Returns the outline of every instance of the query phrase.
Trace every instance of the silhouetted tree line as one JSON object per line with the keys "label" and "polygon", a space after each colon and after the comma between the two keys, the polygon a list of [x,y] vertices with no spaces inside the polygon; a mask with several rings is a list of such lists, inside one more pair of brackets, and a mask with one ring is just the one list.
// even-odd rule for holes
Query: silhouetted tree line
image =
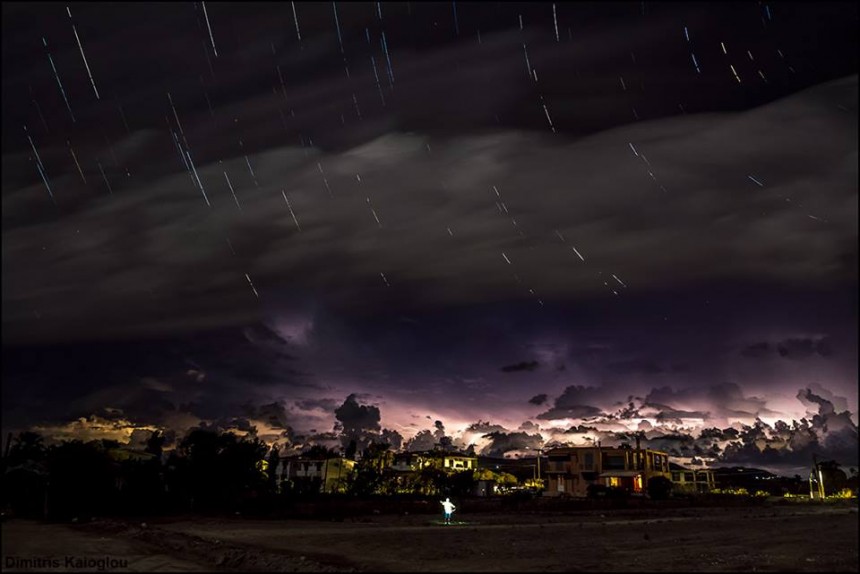
{"label": "silhouetted tree line", "polygon": [[213,512],[240,511],[249,506],[248,501],[266,497],[274,491],[274,482],[270,477],[266,464],[267,446],[257,438],[241,438],[229,433],[222,434],[200,429],[191,432],[165,459],[163,455],[164,437],[159,433],[153,433],[142,452],[132,451],[111,440],[69,440],[47,447],[41,436],[31,432],[20,433],[10,445],[2,463],[2,487],[3,509],[17,516],[43,517],[62,520],[112,514],[143,515],[177,512]]}
{"label": "silhouetted tree line", "polygon": [[[164,436],[157,432],[150,437],[143,451],[133,451],[112,440],[68,440],[48,447],[41,436],[32,432],[22,432],[15,437],[2,461],[2,505],[4,512],[19,516],[65,520],[111,515],[140,516],[183,513],[236,513],[260,515],[276,513],[290,507],[291,503],[321,496],[322,481],[279,479],[276,473],[279,457],[276,448],[269,449],[260,439],[196,428],[171,451],[164,453]],[[394,476],[388,468],[393,455],[388,444],[372,444],[364,450],[354,469],[344,473],[338,496],[366,497],[399,494],[465,496],[472,494],[477,476],[473,471],[450,473],[430,467],[408,476]],[[306,458],[320,460],[340,456],[336,452],[316,445],[302,455]]]}

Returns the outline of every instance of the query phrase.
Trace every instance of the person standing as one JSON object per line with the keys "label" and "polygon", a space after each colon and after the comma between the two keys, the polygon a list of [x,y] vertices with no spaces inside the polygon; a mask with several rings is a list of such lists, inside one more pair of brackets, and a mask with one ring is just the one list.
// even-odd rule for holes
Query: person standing
{"label": "person standing", "polygon": [[445,524],[450,524],[452,514],[457,507],[450,501],[450,498],[446,498],[444,502],[443,500],[441,503],[443,507],[444,513]]}

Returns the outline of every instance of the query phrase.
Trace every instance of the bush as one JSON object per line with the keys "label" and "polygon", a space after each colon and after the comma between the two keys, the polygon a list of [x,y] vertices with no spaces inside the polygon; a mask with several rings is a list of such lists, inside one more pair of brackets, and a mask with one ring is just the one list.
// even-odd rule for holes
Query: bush
{"label": "bush", "polygon": [[850,488],[844,488],[838,492],[828,497],[828,498],[843,499],[848,499],[856,497],[854,493]]}
{"label": "bush", "polygon": [[608,492],[608,488],[604,485],[598,484],[589,484],[586,490],[587,498],[601,498],[606,497]]}
{"label": "bush", "polygon": [[607,498],[621,500],[628,498],[629,492],[625,489],[618,487],[609,487],[606,494]]}

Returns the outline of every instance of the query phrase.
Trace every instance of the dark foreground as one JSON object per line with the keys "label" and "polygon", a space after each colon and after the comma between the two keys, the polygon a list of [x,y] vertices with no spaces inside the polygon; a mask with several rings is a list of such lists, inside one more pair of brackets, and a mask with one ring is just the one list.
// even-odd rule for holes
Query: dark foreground
{"label": "dark foreground", "polygon": [[510,571],[683,571],[858,572],[858,513],[855,505],[770,505],[747,508],[706,508],[594,511],[572,514],[522,513],[455,515],[456,524],[445,526],[438,517],[423,515],[366,517],[340,522],[298,520],[272,521],[233,519],[201,519],[161,520],[147,523],[107,520],[78,525],[11,520],[2,525],[3,571],[95,571],[103,564],[110,571]]}

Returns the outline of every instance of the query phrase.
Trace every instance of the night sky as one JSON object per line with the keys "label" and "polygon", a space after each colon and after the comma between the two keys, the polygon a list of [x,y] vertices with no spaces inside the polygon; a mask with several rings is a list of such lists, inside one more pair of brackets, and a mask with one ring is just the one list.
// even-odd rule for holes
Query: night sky
{"label": "night sky", "polygon": [[627,3],[210,3],[4,3],[2,9],[2,395],[3,433],[33,428],[53,438],[114,438],[137,445],[158,428],[175,441],[193,427],[250,432],[287,450],[379,440],[416,451],[448,437],[452,445],[498,456],[533,455],[535,448],[557,444],[618,444],[635,431],[690,464],[757,466],[787,472],[811,465],[813,454],[857,466],[858,278],[857,5],[849,2]]}

